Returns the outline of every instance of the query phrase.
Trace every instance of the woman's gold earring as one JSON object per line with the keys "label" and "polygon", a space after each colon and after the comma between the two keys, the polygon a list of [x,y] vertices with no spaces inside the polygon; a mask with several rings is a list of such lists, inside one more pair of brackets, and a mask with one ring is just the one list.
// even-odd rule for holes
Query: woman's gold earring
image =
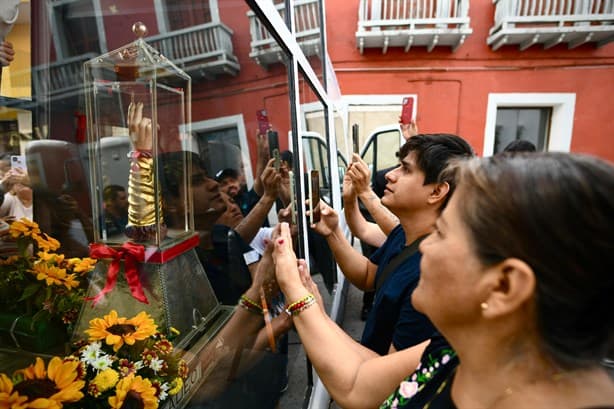
{"label": "woman's gold earring", "polygon": [[483,310],[487,310],[488,308],[488,303],[484,302],[483,301],[480,305],[481,309]]}

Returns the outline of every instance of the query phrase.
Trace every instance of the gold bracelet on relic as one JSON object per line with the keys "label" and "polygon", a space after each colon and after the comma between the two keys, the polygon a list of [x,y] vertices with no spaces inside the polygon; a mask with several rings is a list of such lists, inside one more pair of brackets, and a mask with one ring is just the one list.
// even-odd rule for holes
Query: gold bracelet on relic
{"label": "gold bracelet on relic", "polygon": [[161,210],[159,221],[156,220],[156,206],[161,209],[161,200],[156,202],[154,185],[155,181],[154,172],[154,164],[151,152],[147,151],[134,151],[129,154],[131,162],[130,167],[128,187],[128,222],[125,232],[126,236],[138,242],[154,240],[156,237],[157,223],[160,222],[160,240],[164,238],[166,234],[166,228]]}

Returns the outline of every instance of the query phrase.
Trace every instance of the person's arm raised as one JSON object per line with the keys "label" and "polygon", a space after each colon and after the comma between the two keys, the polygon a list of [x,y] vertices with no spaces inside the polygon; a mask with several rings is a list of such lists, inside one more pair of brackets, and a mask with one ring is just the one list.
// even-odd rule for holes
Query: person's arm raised
{"label": "person's arm raised", "polygon": [[369,290],[374,288],[374,282],[377,266],[369,261],[370,260],[353,248],[344,235],[342,230],[339,226],[339,221],[337,212],[322,201],[320,203],[321,213],[321,217],[320,221],[312,226],[315,231],[325,237],[334,255],[334,257],[342,271],[348,280],[357,287],[362,290]]}
{"label": "person's arm raised", "polygon": [[[378,407],[395,389],[404,377],[412,373],[416,367],[420,357],[404,351],[381,357],[350,339],[347,335],[343,336],[331,326],[323,310],[314,305],[301,311],[293,316],[294,324],[307,354],[323,383],[333,398],[341,407],[354,408],[369,408]],[[280,227],[281,233],[275,240],[274,258],[276,267],[276,278],[289,303],[303,299],[311,293],[301,281],[296,258],[290,245],[291,241],[288,224],[282,223]]]}
{"label": "person's arm raised", "polygon": [[[359,209],[358,200],[350,175],[346,172],[343,182],[343,201],[345,218],[349,228],[353,235],[363,242],[375,247],[379,247],[383,244],[387,237],[377,224],[367,221]],[[350,163],[350,168],[353,166]]]}
{"label": "person's arm raised", "polygon": [[256,235],[259,229],[262,225],[268,213],[274,204],[278,194],[281,177],[277,171],[272,167],[273,159],[271,159],[263,172],[261,177],[264,188],[264,193],[256,204],[242,221],[234,229],[246,243],[251,242]]}
{"label": "person's arm raised", "polygon": [[370,171],[367,165],[359,156],[353,163],[353,165],[348,172],[357,195],[386,236],[399,224],[398,218],[387,208],[383,206],[380,199],[370,187]]}
{"label": "person's arm raised", "polygon": [[256,137],[257,147],[257,158],[256,175],[255,175],[253,188],[255,192],[258,196],[262,196],[265,189],[261,177],[263,173],[267,166],[268,161],[270,160],[269,155],[268,142],[267,135],[261,135],[258,129]]}

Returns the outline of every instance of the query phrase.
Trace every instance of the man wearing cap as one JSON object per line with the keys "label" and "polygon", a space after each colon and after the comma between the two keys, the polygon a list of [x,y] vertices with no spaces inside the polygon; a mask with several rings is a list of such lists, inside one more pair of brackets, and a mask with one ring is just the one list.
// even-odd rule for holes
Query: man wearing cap
{"label": "man wearing cap", "polygon": [[219,171],[215,174],[215,180],[219,183],[221,191],[229,195],[239,206],[243,215],[246,216],[259,200],[260,197],[253,188],[248,191],[246,185],[241,183],[241,176],[237,170],[232,168],[226,168]]}

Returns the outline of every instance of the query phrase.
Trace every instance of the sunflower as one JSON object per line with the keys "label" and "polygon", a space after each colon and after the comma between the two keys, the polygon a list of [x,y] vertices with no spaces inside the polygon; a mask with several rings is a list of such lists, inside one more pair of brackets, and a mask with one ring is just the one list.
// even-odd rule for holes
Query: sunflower
{"label": "sunflower", "polygon": [[132,345],[137,341],[146,339],[156,333],[157,329],[153,319],[145,312],[141,312],[136,316],[130,319],[123,317],[118,317],[116,310],[111,310],[110,313],[102,318],[95,318],[90,321],[90,328],[85,331],[89,336],[89,341],[105,340],[107,345],[112,345],[115,353],[125,344]]}
{"label": "sunflower", "polygon": [[94,268],[98,260],[91,258],[86,258],[88,257],[82,259],[78,258],[71,258],[67,260],[68,265],[75,273],[79,273],[84,274],[89,272],[94,269]]}
{"label": "sunflower", "polygon": [[25,402],[29,399],[25,396],[20,396],[19,393],[13,391],[14,387],[12,381],[4,374],[0,374],[0,408],[21,409],[25,409],[26,407]]}
{"label": "sunflower", "polygon": [[57,265],[61,264],[64,260],[64,255],[62,254],[50,253],[46,251],[41,251],[37,252],[37,254],[38,259],[39,257],[40,262],[52,263]]}
{"label": "sunflower", "polygon": [[108,398],[109,405],[113,409],[120,409],[126,405],[126,407],[139,407],[145,409],[154,409],[158,408],[158,400],[156,397],[156,391],[149,379],[144,379],[140,376],[135,376],[133,373],[118,382],[116,386],[116,395]]}
{"label": "sunflower", "polygon": [[37,280],[45,280],[48,286],[55,285],[59,286],[64,285],[68,290],[76,287],[80,284],[76,279],[75,274],[67,274],[66,269],[63,269],[56,266],[50,266],[45,263],[37,262],[32,268],[32,273],[36,275]]}
{"label": "sunflower", "polygon": [[41,232],[39,227],[37,223],[31,221],[25,218],[21,218],[20,220],[12,222],[10,226],[9,232],[12,237],[16,239],[22,236],[30,236],[34,234],[40,234]]}
{"label": "sunflower", "polygon": [[17,392],[20,396],[27,397],[27,400],[24,404],[23,408],[48,408],[50,409],[61,408],[65,402],[76,402],[83,398],[83,393],[81,391],[85,384],[84,380],[78,380],[78,374],[77,370],[78,362],[74,361],[70,361],[64,362],[61,358],[57,357],[52,358],[46,370],[45,365],[41,358],[37,357],[35,364],[16,372],[23,376],[24,380],[14,385],[13,390]]}
{"label": "sunflower", "polygon": [[57,250],[60,246],[59,241],[45,233],[37,234],[39,233],[32,233],[32,237],[36,242],[39,248],[45,251],[53,251]]}

